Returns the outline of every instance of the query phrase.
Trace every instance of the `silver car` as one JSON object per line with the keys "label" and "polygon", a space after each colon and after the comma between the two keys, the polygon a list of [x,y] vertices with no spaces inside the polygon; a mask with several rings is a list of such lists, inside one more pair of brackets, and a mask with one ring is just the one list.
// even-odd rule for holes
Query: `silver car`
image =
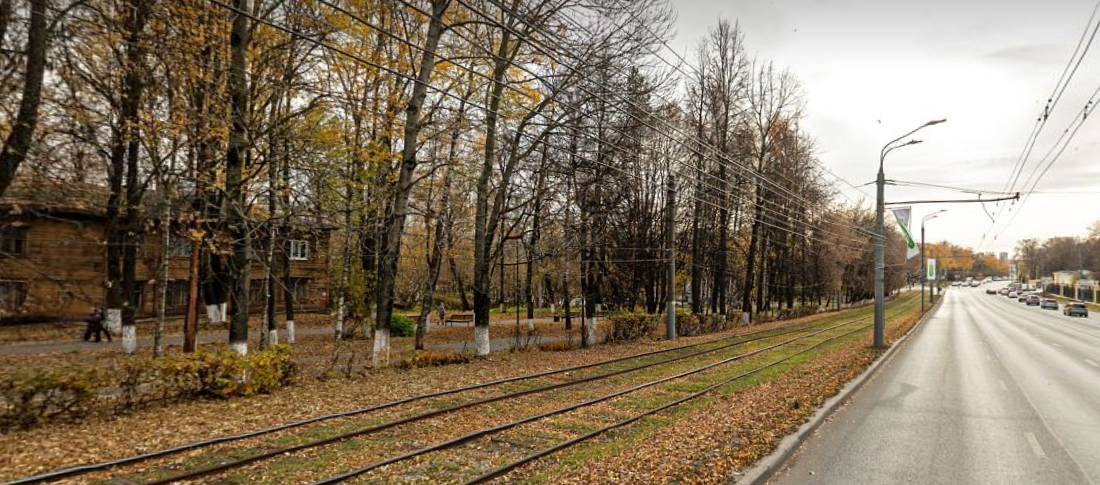
{"label": "silver car", "polygon": [[1042,310],[1043,309],[1058,310],[1059,306],[1057,300],[1048,298],[1043,300],[1040,306]]}
{"label": "silver car", "polygon": [[1075,302],[1071,302],[1066,304],[1063,309],[1063,314],[1069,316],[1077,316],[1088,317],[1088,310],[1087,306],[1083,303]]}

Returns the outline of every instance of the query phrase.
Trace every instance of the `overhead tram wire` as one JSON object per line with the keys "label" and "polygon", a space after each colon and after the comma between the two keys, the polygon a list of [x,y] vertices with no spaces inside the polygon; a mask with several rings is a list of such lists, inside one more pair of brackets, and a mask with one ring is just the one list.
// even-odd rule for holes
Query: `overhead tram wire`
{"label": "overhead tram wire", "polygon": [[[1093,9],[1074,50],[1067,62],[1047,101],[1043,111],[1037,119],[1031,134],[1026,142],[1022,151],[1009,175],[1002,192],[1009,193],[1015,189],[1020,176],[1025,168],[1036,143],[1052,112],[1057,105],[1091,46],[1100,28],[1100,21],[1093,28],[1092,25],[1100,8],[1100,0],[1098,0]],[[1017,204],[1001,206],[996,212],[992,222],[983,237],[979,246],[984,244],[989,234],[993,234],[996,225],[1005,211]],[[1092,35],[1087,34],[1092,26]],[[1084,44],[1087,36],[1088,43]]]}
{"label": "overhead tram wire", "polygon": [[1047,101],[1043,112],[1037,119],[1036,125],[1020,157],[1010,173],[1011,185],[1008,180],[1002,192],[1011,192],[1024,168],[1038,137],[1071,81],[1095,38],[1100,22],[1094,28],[1086,46],[1084,42],[1100,7],[1100,0],[1098,0],[1093,9],[1074,50],[1067,62]]}
{"label": "overhead tram wire", "polygon": [[[633,20],[650,34],[652,38],[656,39],[670,52],[680,61],[680,64],[675,64],[667,60],[657,52],[653,51],[647,47],[651,54],[659,60],[674,69],[687,78],[691,75],[683,71],[680,65],[687,65],[694,68],[688,60],[672,48],[666,40],[658,35],[645,23],[640,21],[627,4],[624,10]],[[869,198],[873,198],[873,196],[854,184],[831,171],[823,164],[816,161],[812,163],[831,175],[836,180],[862,193]],[[857,202],[848,196],[842,191],[838,191],[852,202]],[[626,0],[622,0],[621,3],[625,3]],[[621,0],[614,0],[618,2]]]}
{"label": "overhead tram wire", "polygon": [[[466,0],[454,0],[496,26],[507,30],[541,52],[555,62],[569,70],[580,73],[578,69],[556,57],[550,51],[552,50],[511,27],[504,25],[483,11],[470,5]],[[716,153],[722,152],[708,142],[669,124],[661,117],[627,99],[627,104],[646,113],[654,119],[668,126],[668,130],[676,133]],[[787,192],[790,196],[801,199],[809,205],[811,202],[781,186],[756,171],[724,156],[720,156],[714,160],[720,163],[733,164],[744,172],[772,185],[781,192]],[[527,20],[515,10],[503,5],[497,0],[487,0],[500,9],[525,23],[534,30],[546,33],[544,28]],[[584,27],[580,25],[571,17],[564,15],[562,16],[572,22],[573,26],[583,31]],[[643,120],[628,112],[626,113],[649,127],[656,129]],[[588,94],[604,101],[608,101],[606,97],[594,94],[586,90]],[[682,140],[677,140],[689,150],[694,149],[685,145]],[[667,103],[675,105],[665,98],[658,96]],[[403,3],[412,6],[405,0],[398,0]],[[622,25],[614,24],[621,29]],[[795,183],[787,178],[790,183]]]}
{"label": "overhead tram wire", "polygon": [[[539,80],[546,84],[551,84],[540,75],[531,71],[527,68],[522,66],[517,66],[517,67],[533,76],[534,78]],[[465,5],[473,10],[484,18],[488,19],[497,26],[503,28],[509,28],[492,19],[483,12],[464,4]],[[431,13],[423,10],[416,6],[411,4],[404,0],[398,0],[402,3],[411,8],[424,15],[431,17]],[[478,46],[483,50],[485,50],[485,48],[472,40],[457,33],[455,30],[451,29],[451,32],[455,32],[455,35],[457,35],[464,40]],[[659,129],[647,123],[646,120],[639,118],[635,115],[631,115],[655,131],[660,133]],[[404,39],[400,39],[399,37],[392,37],[406,44],[418,49],[423,50],[422,48]],[[361,18],[343,9],[339,9],[341,13],[343,13],[356,20],[362,20]],[[714,190],[718,190],[727,196],[731,196],[728,190],[720,189],[712,185],[708,187]],[[664,134],[667,138],[683,145],[683,141],[671,136]],[[625,136],[629,136],[639,143],[640,146],[645,147],[645,143],[630,135]],[[379,29],[378,27],[366,21],[361,22],[368,26],[375,29]],[[484,107],[475,103],[470,103],[486,111],[489,111],[487,107]],[[516,36],[521,36],[524,35],[511,29],[510,29]],[[453,63],[463,69],[469,69],[459,63]],[[861,231],[860,227],[848,226],[857,231]],[[590,134],[584,133],[585,138],[592,138]],[[606,100],[606,99],[594,94],[590,93],[590,95]],[[655,119],[659,119],[655,114],[651,113],[649,114]],[[449,60],[444,56],[439,56],[441,60]],[[606,143],[606,140],[598,139],[595,141]],[[494,52],[486,52],[494,57],[496,57]],[[704,174],[710,177],[716,177],[712,174],[706,173]],[[577,69],[566,66],[576,73]],[[797,194],[793,194],[789,190],[785,190],[790,194],[797,196]],[[327,5],[331,5],[324,0],[320,0]],[[526,93],[520,93],[528,97],[531,96]],[[823,233],[829,233],[823,229],[820,229]],[[533,45],[535,44],[528,40],[529,44]],[[775,209],[765,208],[765,210],[773,210]],[[786,188],[778,186],[781,190]],[[689,168],[696,169],[695,167],[689,166]],[[551,57],[548,53],[544,51],[544,53]],[[619,134],[621,135],[625,134],[620,131]],[[649,147],[650,152],[654,150]],[[637,104],[632,106],[637,108]],[[629,114],[629,109],[625,111]],[[479,73],[481,77],[485,76]],[[678,175],[683,175],[682,173],[678,173]],[[613,126],[611,129],[616,130]],[[623,26],[619,26],[620,30]],[[789,182],[791,180],[785,179]],[[566,64],[562,63],[560,64],[564,65]],[[766,181],[770,181],[765,178]],[[772,182],[774,186],[776,184]],[[805,201],[804,197],[802,200]]]}
{"label": "overhead tram wire", "polygon": [[[410,81],[418,83],[416,79],[387,67],[378,64],[346,51],[305,35],[293,29],[265,19],[260,19],[249,13],[240,10],[219,0],[207,0],[210,2],[221,7],[294,36],[316,44],[326,49],[362,63]],[[427,88],[446,96],[463,100],[452,93],[440,89],[428,83]],[[805,235],[761,221],[761,225],[766,225],[775,229],[787,232],[800,237],[805,237]],[[629,176],[636,175],[611,165],[598,162],[593,162],[621,172]],[[489,108],[466,99],[467,104],[489,112]],[[722,208],[706,200],[694,199],[716,208]],[[845,226],[861,232],[862,229],[852,226]],[[829,241],[817,240],[823,243],[833,243]],[[521,136],[533,136],[520,132]],[[824,229],[818,229],[822,232],[828,234]],[[585,137],[592,137],[587,133]],[[861,243],[864,241],[852,240]],[[682,172],[676,174],[683,176]]]}
{"label": "overhead tram wire", "polygon": [[1041,181],[1053,165],[1057,162],[1076,136],[1078,132],[1087,120],[1088,116],[1096,109],[1100,94],[1100,86],[1098,86],[1081,112],[1079,117],[1075,117],[1074,121],[1063,134],[1064,137],[1068,132],[1068,137],[1059,149],[1056,143],[1035,168],[1025,182],[1025,186],[1040,168],[1048,156],[1053,155],[1031,185],[1017,209],[1009,220],[1001,229],[1001,234],[1010,227]]}
{"label": "overhead tram wire", "polygon": [[[725,160],[727,168],[732,163],[742,170],[763,181],[768,182],[777,187],[782,191],[805,202],[808,206],[813,205],[813,203],[783,187],[779,187],[775,182],[765,177],[754,168],[746,167],[738,162],[731,160],[727,157],[720,157],[714,160],[721,163]],[[695,135],[687,133],[672,125],[671,130],[696,142],[701,146],[707,148],[715,153],[721,153],[721,151],[708,142],[700,139]],[[574,70],[571,66],[555,58],[549,53],[547,48],[538,44],[514,30],[509,28],[514,35],[526,39],[529,44],[539,49],[546,55],[567,68]],[[508,28],[483,12],[469,5],[463,0],[456,0],[460,3],[470,9],[497,26],[503,28]],[[514,17],[523,19],[517,12],[504,6],[497,0],[488,0],[503,11],[510,13]],[[564,16],[573,22],[574,27],[584,30],[583,26],[577,24],[575,20],[570,17]],[[532,25],[529,21],[522,20],[536,30],[546,31],[537,25]],[[682,140],[676,139],[677,142],[684,146],[691,152],[695,148],[686,146]],[[857,228],[853,226],[851,227],[859,232],[868,232],[861,228]],[[635,105],[628,100],[626,101],[631,104],[637,109],[646,110]],[[659,95],[657,96],[662,99],[667,103],[674,104]],[[879,236],[868,233],[869,236],[873,238]],[[793,181],[784,177],[785,180],[793,184]],[[404,3],[408,5],[407,0],[398,0]],[[651,114],[656,119],[660,120],[662,119]],[[699,170],[692,166],[691,169]],[[652,30],[648,31],[652,34]],[[638,120],[644,122],[644,120]]]}

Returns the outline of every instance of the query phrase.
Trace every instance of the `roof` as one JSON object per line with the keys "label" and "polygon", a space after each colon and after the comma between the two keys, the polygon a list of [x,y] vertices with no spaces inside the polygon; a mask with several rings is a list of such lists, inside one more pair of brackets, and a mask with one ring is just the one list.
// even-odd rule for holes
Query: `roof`
{"label": "roof", "polygon": [[41,212],[56,215],[75,215],[87,217],[104,217],[109,191],[107,187],[90,183],[62,181],[36,176],[23,176],[16,178],[0,200],[0,206],[16,214],[28,212]]}

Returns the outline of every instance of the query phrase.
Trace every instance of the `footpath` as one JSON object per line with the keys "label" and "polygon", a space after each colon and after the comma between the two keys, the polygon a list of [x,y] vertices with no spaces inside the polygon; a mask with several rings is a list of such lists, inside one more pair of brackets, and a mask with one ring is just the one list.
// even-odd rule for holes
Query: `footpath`
{"label": "footpath", "polygon": [[[0,344],[0,356],[9,356],[109,350],[118,348],[120,339],[116,336],[114,342],[86,342],[81,339],[83,328],[74,327],[74,337],[70,340],[60,340],[10,343]],[[199,345],[210,343],[226,342],[228,338],[228,330],[201,330],[196,337]],[[296,328],[296,338],[320,336],[332,336],[334,332],[333,328]],[[473,350],[473,341],[468,342],[447,342],[428,345],[428,349]],[[510,350],[515,343],[512,337],[490,339],[491,351]],[[162,341],[165,346],[183,346],[183,336],[179,333],[163,335]],[[138,335],[138,348],[148,349],[153,346],[153,337],[149,335]],[[515,326],[515,321],[498,321],[490,322],[493,328]],[[566,341],[567,337],[557,337],[541,336],[538,341],[544,342]],[[553,318],[536,318],[535,323],[553,323]],[[459,327],[470,327],[473,323],[457,323],[450,326]],[[280,329],[280,341],[284,343],[286,338],[285,329]],[[428,330],[448,328],[434,324]],[[505,328],[501,328],[493,333],[499,334]],[[526,319],[522,319],[521,325],[526,325]],[[259,333],[250,328],[250,333]]]}

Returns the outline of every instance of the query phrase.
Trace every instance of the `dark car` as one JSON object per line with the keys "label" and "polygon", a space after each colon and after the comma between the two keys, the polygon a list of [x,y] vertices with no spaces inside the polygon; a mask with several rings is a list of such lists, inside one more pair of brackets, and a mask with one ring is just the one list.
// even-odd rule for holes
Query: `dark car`
{"label": "dark car", "polygon": [[1077,315],[1088,318],[1088,310],[1087,306],[1083,303],[1075,302],[1071,302],[1066,304],[1063,309],[1063,314],[1069,316],[1077,316]]}
{"label": "dark car", "polygon": [[986,294],[992,295],[996,295],[998,291],[999,290],[997,290],[993,288],[987,288],[986,290]]}
{"label": "dark car", "polygon": [[1057,300],[1048,298],[1047,299],[1043,299],[1041,305],[1040,304],[1041,309],[1059,310],[1059,305]]}
{"label": "dark car", "polygon": [[1039,306],[1041,303],[1041,298],[1037,295],[1032,294],[1034,295],[1029,295],[1026,299],[1026,304],[1029,306]]}

